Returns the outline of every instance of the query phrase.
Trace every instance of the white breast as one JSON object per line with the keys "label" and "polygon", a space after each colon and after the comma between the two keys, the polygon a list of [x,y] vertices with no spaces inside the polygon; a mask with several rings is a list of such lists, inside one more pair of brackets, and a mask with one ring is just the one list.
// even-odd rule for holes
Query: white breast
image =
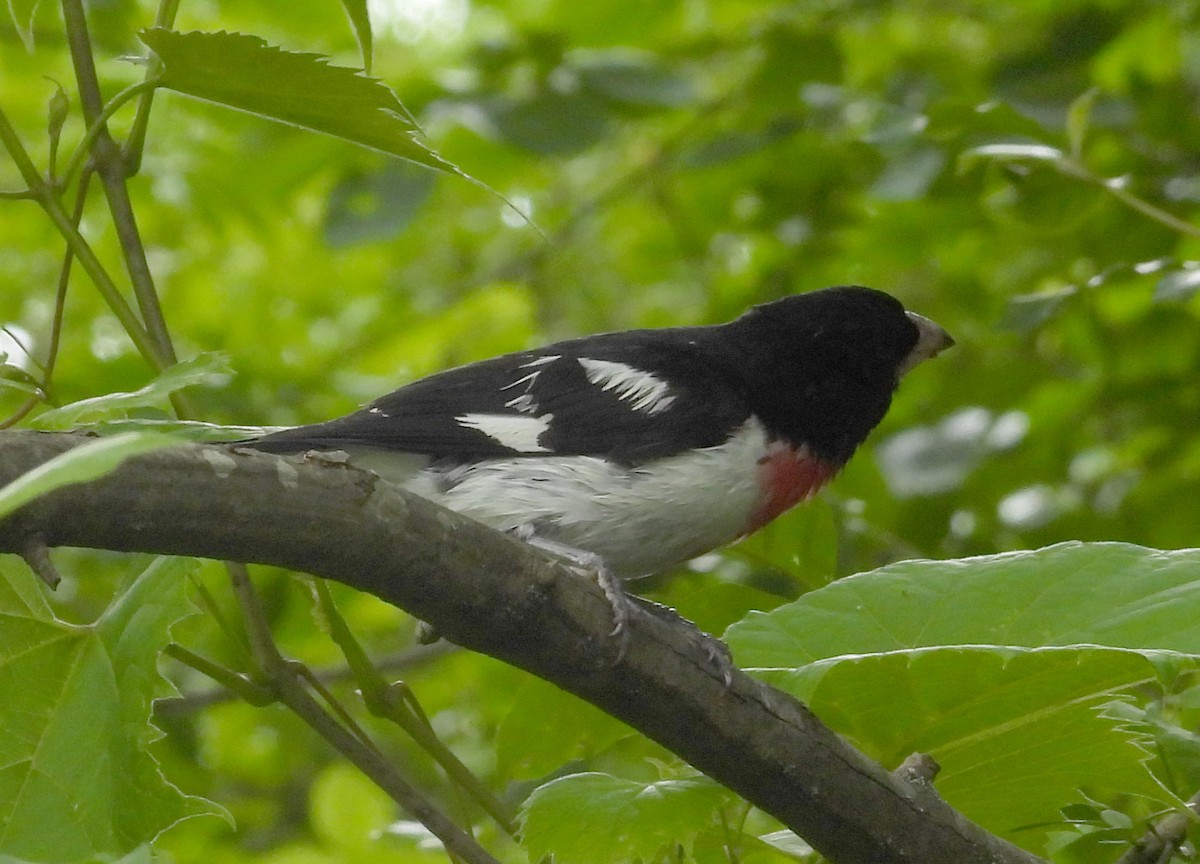
{"label": "white breast", "polygon": [[751,420],[722,445],[659,460],[645,466],[625,467],[590,456],[544,456],[494,460],[442,470],[428,467],[402,482],[405,488],[502,531],[528,528],[548,539],[600,555],[611,569],[624,579],[655,573],[737,539],[745,531],[751,515],[762,502],[758,466],[767,449],[767,437],[759,422]]}

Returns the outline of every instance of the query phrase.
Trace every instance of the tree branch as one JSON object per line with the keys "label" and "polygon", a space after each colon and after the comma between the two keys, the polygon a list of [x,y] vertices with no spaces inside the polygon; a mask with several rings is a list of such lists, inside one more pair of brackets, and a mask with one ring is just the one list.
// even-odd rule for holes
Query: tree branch
{"label": "tree branch", "polygon": [[[0,551],[20,552],[33,538],[49,546],[74,546],[214,558],[277,565],[330,578],[373,594],[425,620],[451,641],[521,667],[592,703],[649,736],[778,819],[837,864],[926,864],[932,862],[1032,864],[1041,860],[989,834],[943,803],[929,786],[891,775],[822,726],[800,702],[737,671],[727,687],[697,631],[632,609],[628,649],[621,663],[613,663],[610,608],[598,584],[528,545],[402,491],[368,473],[329,462],[308,463],[213,445],[195,445],[138,456],[101,481],[65,488],[32,503],[0,525]],[[87,439],[67,433],[10,432],[0,435],[0,485]]]}

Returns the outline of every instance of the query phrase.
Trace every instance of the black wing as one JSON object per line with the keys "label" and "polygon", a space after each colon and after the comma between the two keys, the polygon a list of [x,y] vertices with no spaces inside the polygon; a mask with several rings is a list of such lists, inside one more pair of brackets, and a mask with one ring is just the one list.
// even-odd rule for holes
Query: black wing
{"label": "black wing", "polygon": [[367,447],[425,454],[435,458],[470,459],[557,455],[597,455],[631,464],[722,443],[750,416],[748,398],[737,374],[702,348],[706,328],[678,328],[601,334],[463,366],[421,379],[377,400],[362,410],[332,421],[270,434],[248,444],[275,453]]}

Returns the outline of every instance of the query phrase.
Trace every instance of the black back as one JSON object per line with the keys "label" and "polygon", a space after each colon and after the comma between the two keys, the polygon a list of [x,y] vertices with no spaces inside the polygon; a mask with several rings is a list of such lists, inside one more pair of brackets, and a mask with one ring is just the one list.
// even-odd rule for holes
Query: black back
{"label": "black back", "polygon": [[[455,461],[519,456],[594,455],[632,464],[723,443],[753,412],[771,432],[841,465],[885,414],[896,385],[897,370],[918,340],[918,331],[896,299],[868,288],[840,287],[797,295],[760,306],[726,325],[627,331],[587,336],[452,369],[418,380],[341,419],[271,434],[247,443],[259,449],[276,452],[365,447],[412,452]],[[654,408],[591,382],[580,359],[624,364],[664,385]],[[516,449],[461,420],[467,415],[544,419],[545,427],[534,448]]]}

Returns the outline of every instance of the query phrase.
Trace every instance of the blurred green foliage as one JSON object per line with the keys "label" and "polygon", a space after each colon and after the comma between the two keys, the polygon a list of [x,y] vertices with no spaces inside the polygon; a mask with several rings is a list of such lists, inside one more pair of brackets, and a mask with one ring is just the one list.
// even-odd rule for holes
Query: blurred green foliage
{"label": "blurred green foliage", "polygon": [[[754,303],[828,284],[858,283],[885,289],[950,330],[959,346],[908,377],[882,427],[821,500],[741,547],[645,587],[713,630],[842,576],[904,558],[971,556],[1073,540],[1120,540],[1164,549],[1200,545],[1200,31],[1200,4],[1186,0],[767,2],[760,0],[622,0],[582,4],[548,0],[372,2],[373,73],[394,89],[423,131],[423,142],[479,183],[164,90],[156,95],[142,167],[129,189],[167,320],[181,358],[219,351],[235,374],[208,375],[188,392],[201,420],[233,424],[289,424],[330,418],[429,371],[590,331],[728,320]],[[153,746],[170,779],[229,808],[238,828],[210,818],[185,821],[158,843],[175,861],[442,861],[421,828],[398,818],[377,790],[331,757],[323,742],[287,712],[227,702],[196,672],[170,667],[190,699],[159,710],[167,738]],[[645,784],[688,780],[661,750],[582,705],[555,707],[553,734],[528,721],[566,698],[489,659],[453,652],[402,668],[442,740],[515,806],[541,780],[574,770],[600,771]],[[42,381],[63,242],[32,202],[0,199],[0,418],[13,412]],[[51,129],[61,123],[61,166],[84,132],[57,5],[10,2],[17,23],[0,20],[0,104],[40,168],[46,169]],[[79,270],[68,292],[56,367],[40,410],[116,392],[139,394],[155,378]],[[336,2],[182,4],[174,29],[249,32],[290,51],[322,53],[342,67],[363,65],[355,26]],[[153,23],[153,4],[108,0],[88,9],[102,89],[109,96],[142,79],[140,29]],[[55,613],[71,622],[94,620],[136,566],[121,556],[64,551]],[[321,668],[340,661],[289,575],[265,572],[259,582],[283,650]],[[1174,760],[1172,791],[1187,797],[1196,787],[1195,692],[1183,677],[1173,700],[1130,706]],[[719,814],[683,841],[697,860],[723,860],[720,840],[740,826],[745,861],[796,860],[757,838],[779,828],[761,814],[722,800]],[[334,586],[341,610],[369,651],[389,657],[412,642],[413,622],[397,610]],[[463,823],[480,819],[415,745],[384,732],[386,754]],[[98,190],[92,191],[82,229],[112,273],[123,273],[120,246]],[[178,625],[174,637],[233,667],[241,658],[206,617]],[[1099,845],[1079,847],[1082,830],[1061,841],[1060,860],[1111,860]],[[478,836],[503,861],[525,853],[484,820]],[[231,621],[238,617],[215,566],[199,578]],[[1098,828],[1091,837],[1112,835],[1102,804],[1075,802]],[[0,157],[0,191],[24,188],[11,159]],[[166,418],[167,404],[135,403],[133,417]],[[118,139],[132,124],[132,104],[111,119]],[[64,120],[56,81],[72,100]]]}

